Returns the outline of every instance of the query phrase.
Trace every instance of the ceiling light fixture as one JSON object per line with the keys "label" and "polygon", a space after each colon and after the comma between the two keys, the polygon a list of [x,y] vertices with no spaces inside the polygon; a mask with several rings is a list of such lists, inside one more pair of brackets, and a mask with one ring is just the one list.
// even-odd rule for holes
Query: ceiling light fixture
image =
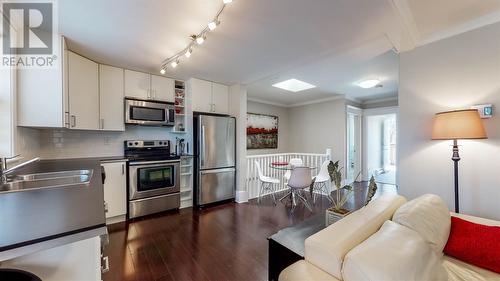
{"label": "ceiling light fixture", "polygon": [[208,24],[200,33],[190,36],[191,41],[186,48],[166,59],[161,63],[160,72],[161,74],[165,74],[168,65],[170,64],[171,67],[174,68],[179,64],[179,59],[184,55],[187,59],[191,56],[193,48],[197,45],[201,45],[206,39],[207,34],[211,31],[215,30],[220,23],[219,19],[227,4],[228,4],[234,1],[230,0],[223,0],[223,4],[215,16],[213,21],[209,22]]}
{"label": "ceiling light fixture", "polygon": [[218,24],[218,23],[215,19],[213,22],[212,20],[209,24],[208,22],[208,27],[210,31],[211,31],[215,30]]}
{"label": "ceiling light fixture", "polygon": [[358,86],[365,89],[376,87],[382,81],[375,79],[370,79],[368,80],[363,81],[359,83],[358,82]]}
{"label": "ceiling light fixture", "polygon": [[284,81],[271,85],[275,87],[289,91],[294,92],[298,92],[313,88],[317,87],[316,86],[300,80],[296,79],[291,79]]}
{"label": "ceiling light fixture", "polygon": [[180,61],[176,60],[171,62],[171,66],[172,68],[176,68],[179,63],[179,62]]}
{"label": "ceiling light fixture", "polygon": [[199,45],[203,44],[203,43],[205,40],[206,39],[202,36],[199,36],[195,39],[197,44]]}

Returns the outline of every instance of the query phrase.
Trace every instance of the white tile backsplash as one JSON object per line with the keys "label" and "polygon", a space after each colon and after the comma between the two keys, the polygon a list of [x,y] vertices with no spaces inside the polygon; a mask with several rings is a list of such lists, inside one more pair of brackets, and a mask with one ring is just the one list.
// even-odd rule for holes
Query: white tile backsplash
{"label": "white tile backsplash", "polygon": [[191,146],[191,134],[173,134],[170,127],[149,127],[127,126],[125,132],[86,131],[81,131],[65,129],[37,129],[38,134],[31,134],[23,138],[37,138],[30,141],[39,145],[35,148],[33,152],[37,156],[47,159],[64,158],[97,157],[119,156],[123,155],[123,144],[125,140],[135,139],[144,140],[154,140],[167,139],[171,141],[172,145],[171,149],[174,150],[176,137],[187,139]]}

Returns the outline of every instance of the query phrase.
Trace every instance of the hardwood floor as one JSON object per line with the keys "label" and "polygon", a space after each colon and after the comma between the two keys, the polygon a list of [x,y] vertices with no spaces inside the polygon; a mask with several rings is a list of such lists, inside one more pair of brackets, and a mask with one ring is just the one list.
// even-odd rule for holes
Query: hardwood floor
{"label": "hardwood floor", "polygon": [[[110,236],[110,243],[104,252],[110,260],[110,271],[104,275],[104,281],[124,281],[128,280],[141,281],[194,280],[266,280],[268,259],[267,246],[267,237],[281,229],[299,222],[315,214],[323,212],[330,205],[326,197],[320,198],[313,207],[313,212],[308,211],[304,206],[299,206],[291,213],[289,204],[279,203],[275,206],[268,195],[259,205],[256,200],[243,204],[230,203],[200,211],[188,209],[152,216],[130,222],[109,226]],[[355,188],[354,195],[348,204],[349,209],[362,207],[366,194],[366,184],[361,184]],[[382,185],[378,192],[394,192],[392,186]]]}

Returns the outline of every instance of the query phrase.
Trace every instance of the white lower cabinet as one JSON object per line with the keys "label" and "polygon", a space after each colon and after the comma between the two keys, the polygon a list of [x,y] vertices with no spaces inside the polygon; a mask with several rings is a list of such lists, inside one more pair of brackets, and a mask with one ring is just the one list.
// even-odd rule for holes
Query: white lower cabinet
{"label": "white lower cabinet", "polygon": [[75,281],[102,281],[101,250],[101,238],[98,236],[96,237],[49,249],[40,251],[13,259],[1,262],[0,268],[15,268],[33,273],[44,281],[64,281],[68,280]]}
{"label": "white lower cabinet", "polygon": [[100,164],[104,169],[105,174],[104,189],[104,199],[107,211],[106,216],[107,223],[114,223],[125,220],[127,209],[127,196],[126,173],[126,161],[118,161],[116,162],[104,162]]}

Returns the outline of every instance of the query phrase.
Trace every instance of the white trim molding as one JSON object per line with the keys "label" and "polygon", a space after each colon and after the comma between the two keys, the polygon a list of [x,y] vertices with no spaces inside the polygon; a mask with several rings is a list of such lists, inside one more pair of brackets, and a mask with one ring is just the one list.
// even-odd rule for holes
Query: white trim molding
{"label": "white trim molding", "polygon": [[437,32],[432,34],[420,42],[418,46],[424,45],[457,35],[488,25],[498,22],[500,22],[500,11],[497,11],[483,16],[463,23],[452,27],[445,30],[441,32]]}
{"label": "white trim molding", "polygon": [[284,104],[276,102],[269,101],[251,97],[247,97],[247,101],[255,102],[265,104],[281,107],[288,108],[296,107],[314,104],[330,101],[342,99],[346,99],[346,97],[342,95],[334,95],[336,96],[325,98],[317,99],[305,102],[296,103],[290,104]]}

